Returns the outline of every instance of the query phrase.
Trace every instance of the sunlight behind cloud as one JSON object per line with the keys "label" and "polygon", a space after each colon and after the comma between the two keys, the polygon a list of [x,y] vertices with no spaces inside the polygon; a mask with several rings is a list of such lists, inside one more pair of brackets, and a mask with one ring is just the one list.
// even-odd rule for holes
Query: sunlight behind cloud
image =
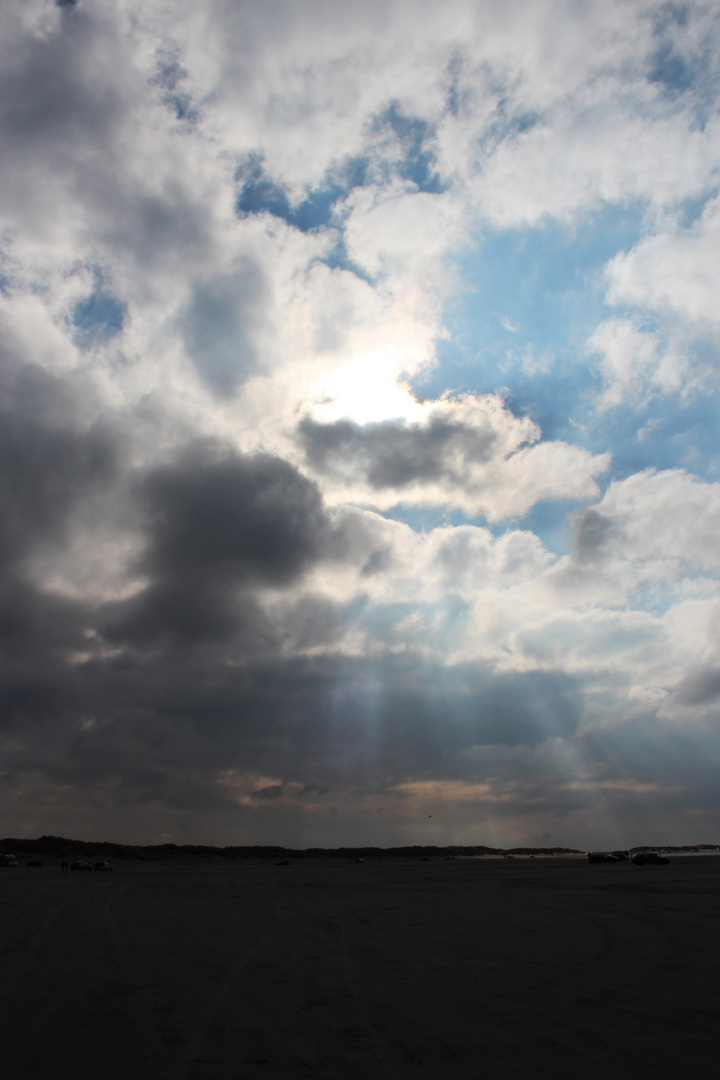
{"label": "sunlight behind cloud", "polygon": [[313,411],[325,423],[347,418],[360,424],[391,419],[418,419],[424,410],[406,386],[398,383],[398,371],[402,364],[381,349],[357,356],[326,378],[318,385],[316,393],[310,400],[318,403]]}

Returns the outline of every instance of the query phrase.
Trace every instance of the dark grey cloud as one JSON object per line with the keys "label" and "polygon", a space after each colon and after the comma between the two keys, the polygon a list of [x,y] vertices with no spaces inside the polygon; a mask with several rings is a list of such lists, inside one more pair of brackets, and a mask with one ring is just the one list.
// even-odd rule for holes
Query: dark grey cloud
{"label": "dark grey cloud", "polygon": [[42,589],[32,578],[32,559],[61,551],[74,529],[77,516],[87,512],[87,507],[117,482],[121,458],[115,434],[108,425],[85,422],[74,380],[60,380],[37,367],[18,365],[7,346],[0,356],[0,708],[4,733],[30,738],[34,746],[49,749],[65,736],[81,694],[70,658],[87,647],[86,630],[93,625],[93,613],[82,603]]}
{"label": "dark grey cloud", "polygon": [[361,425],[347,419],[324,425],[306,416],[298,425],[298,437],[310,467],[319,473],[344,478],[361,478],[374,489],[401,488],[418,481],[462,481],[466,466],[490,461],[498,437],[489,424],[483,430],[443,417],[433,417],[425,424],[391,420]]}
{"label": "dark grey cloud", "polygon": [[155,641],[174,647],[183,642],[214,642],[232,638],[250,647],[247,636],[262,639],[270,632],[266,621],[253,597],[239,593],[233,582],[199,577],[172,577],[166,573],[145,587],[139,595],[121,603],[109,605],[101,625],[103,633],[112,641],[146,646]]}
{"label": "dark grey cloud", "polygon": [[232,273],[196,285],[181,320],[186,349],[201,376],[214,391],[224,394],[231,393],[261,366],[253,335],[261,325],[266,289],[261,269],[256,263],[246,261]]}
{"label": "dark grey cloud", "polygon": [[107,485],[117,470],[117,444],[108,427],[98,424],[83,426],[71,387],[39,368],[17,366],[7,354],[0,356],[0,556],[5,566],[21,561],[39,546],[57,544],[70,524],[72,515],[85,498]]}
{"label": "dark grey cloud", "polygon": [[267,785],[254,791],[251,796],[252,798],[260,801],[277,799],[282,797],[284,790],[282,783],[275,785]]}
{"label": "dark grey cloud", "polygon": [[[720,758],[720,726],[716,717],[708,723],[697,725],[662,719],[654,713],[646,713],[609,729],[591,729],[580,737],[577,747],[596,780],[616,785],[619,793],[615,795],[611,786],[609,797],[633,806],[635,815],[651,820],[654,812],[659,817],[669,809],[676,814],[720,808],[720,787],[718,783],[718,762]],[[657,788],[651,800],[644,802],[642,786]]]}
{"label": "dark grey cloud", "polygon": [[180,791],[179,777],[193,776],[197,786],[210,785],[218,769],[279,777],[261,798],[278,798],[277,784],[300,784],[312,789],[369,791],[417,778],[454,778],[459,774],[457,753],[477,745],[537,746],[550,737],[573,735],[579,721],[580,701],[575,683],[558,672],[514,679],[495,675],[479,666],[467,665],[450,672],[412,656],[385,658],[370,675],[365,660],[327,656],[312,659],[276,657],[229,663],[227,650],[196,648],[165,653],[150,652],[100,658],[75,667],[50,664],[41,678],[42,654],[21,673],[5,671],[4,731],[11,725],[17,740],[7,766],[16,771],[38,769],[50,780],[85,785],[111,781],[128,790],[146,787],[146,799],[164,799],[169,785]]}
{"label": "dark grey cloud", "polygon": [[277,627],[278,634],[286,644],[294,650],[304,651],[319,646],[331,646],[342,636],[349,616],[343,605],[334,603],[325,597],[305,594],[289,606],[284,607],[281,614],[281,625]]}
{"label": "dark grey cloud", "polygon": [[[28,678],[28,687],[35,681],[38,686],[48,685],[46,680],[54,678],[53,672],[64,674],[63,660],[71,651],[83,649],[88,644],[82,632],[92,621],[92,617],[82,604],[54,595],[45,593],[21,577],[19,571],[4,573],[0,581],[0,647],[9,666],[5,670],[5,676],[12,672],[12,680]],[[39,656],[43,662],[38,670],[34,665]],[[2,691],[7,693],[9,684],[5,680]],[[24,690],[17,700],[27,697]]]}
{"label": "dark grey cloud", "polygon": [[617,524],[593,508],[588,508],[576,514],[573,519],[573,552],[576,559],[580,562],[593,562],[601,559],[607,555],[611,543],[618,536],[619,530]]}
{"label": "dark grey cloud", "polygon": [[319,489],[283,459],[268,454],[236,455],[207,460],[201,452],[168,467],[149,473],[142,484],[152,523],[152,541],[144,564],[152,573],[216,573],[278,585],[290,583],[316,558],[328,528]]}
{"label": "dark grey cloud", "polygon": [[146,515],[147,544],[138,568],[149,580],[147,586],[136,598],[108,608],[107,631],[112,637],[140,641],[164,635],[179,639],[214,640],[230,637],[244,625],[260,636],[268,630],[250,594],[251,588],[267,585],[286,588],[329,551],[333,532],[317,486],[284,460],[267,454],[220,456],[204,447],[173,464],[150,472],[141,479],[139,496]]}
{"label": "dark grey cloud", "polygon": [[69,19],[62,19],[57,33],[24,36],[12,56],[5,52],[0,81],[0,135],[5,151],[17,156],[32,153],[44,162],[53,159],[57,168],[73,156],[78,144],[93,141],[105,144],[110,141],[124,112],[123,99],[110,71],[99,72],[95,63],[97,47],[104,48],[101,32],[90,16],[80,9]]}
{"label": "dark grey cloud", "polygon": [[682,705],[691,706],[707,704],[717,699],[720,694],[720,670],[716,667],[704,667],[696,670],[688,674],[678,685],[675,690],[675,696]]}
{"label": "dark grey cloud", "polygon": [[[146,271],[161,265],[171,265],[179,259],[200,261],[209,253],[211,220],[208,210],[189,195],[180,182],[167,181],[160,195],[140,190],[129,192],[126,186],[107,170],[99,168],[96,172],[79,173],[78,180],[81,196],[87,200],[87,209],[95,212],[97,229],[113,253],[128,253]],[[200,356],[202,360],[202,343],[204,339],[200,337]]]}

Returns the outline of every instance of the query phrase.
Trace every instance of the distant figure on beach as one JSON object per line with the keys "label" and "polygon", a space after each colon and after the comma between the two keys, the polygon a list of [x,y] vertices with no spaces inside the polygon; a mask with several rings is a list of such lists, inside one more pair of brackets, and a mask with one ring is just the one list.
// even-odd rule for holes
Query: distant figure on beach
{"label": "distant figure on beach", "polygon": [[61,863],[61,870],[63,871],[68,870],[69,872],[69,862],[66,860],[62,860]]}

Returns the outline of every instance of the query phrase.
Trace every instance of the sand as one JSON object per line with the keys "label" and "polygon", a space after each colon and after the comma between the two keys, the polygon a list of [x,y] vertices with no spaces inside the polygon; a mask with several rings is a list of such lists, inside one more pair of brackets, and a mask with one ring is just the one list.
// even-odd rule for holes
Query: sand
{"label": "sand", "polygon": [[217,1080],[236,1077],[331,1080],[428,1078],[512,1078],[677,1077],[715,1071],[720,1005],[718,918],[720,856],[674,857],[669,866],[589,865],[580,858],[442,861],[301,861],[282,868],[271,862],[118,864],[113,874],[62,873],[56,860],[40,869],[0,870],[0,1059],[7,1075],[25,1080],[73,1077],[79,1080]]}

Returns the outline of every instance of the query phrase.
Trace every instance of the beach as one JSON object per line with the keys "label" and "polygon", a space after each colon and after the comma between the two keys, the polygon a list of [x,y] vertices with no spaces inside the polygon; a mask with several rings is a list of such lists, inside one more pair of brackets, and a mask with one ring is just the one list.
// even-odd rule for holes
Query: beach
{"label": "beach", "polygon": [[613,1073],[657,1079],[711,1067],[716,1059],[720,991],[717,922],[720,856],[672,856],[669,866],[590,865],[580,857],[493,859],[350,859],[226,860],[116,863],[113,873],[62,873],[56,860],[0,872],[1,1023],[0,1046],[7,1074],[26,1080],[70,1076],[83,1080],[218,1080],[231,1077],[334,1080],[422,1077],[452,1078],[605,1077]]}

